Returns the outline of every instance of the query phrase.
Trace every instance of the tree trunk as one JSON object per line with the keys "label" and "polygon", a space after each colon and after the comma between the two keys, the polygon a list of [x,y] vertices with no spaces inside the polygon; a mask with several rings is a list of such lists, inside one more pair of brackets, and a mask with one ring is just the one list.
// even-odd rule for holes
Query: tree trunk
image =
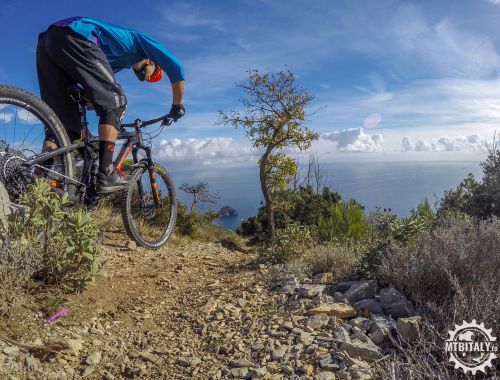
{"label": "tree trunk", "polygon": [[190,209],[190,214],[193,214],[194,210],[195,212],[196,206],[196,201],[193,201]]}
{"label": "tree trunk", "polygon": [[267,183],[266,169],[268,157],[272,150],[269,146],[266,151],[262,157],[260,163],[260,177],[261,189],[264,197],[265,203],[266,212],[267,220],[267,234],[268,240],[269,242],[274,235],[275,230],[274,219],[274,212],[270,195]]}

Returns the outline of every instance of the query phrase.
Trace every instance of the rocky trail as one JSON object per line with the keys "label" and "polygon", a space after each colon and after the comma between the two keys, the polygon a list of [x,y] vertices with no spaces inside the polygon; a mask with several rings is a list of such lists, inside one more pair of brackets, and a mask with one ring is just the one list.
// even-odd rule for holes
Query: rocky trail
{"label": "rocky trail", "polygon": [[49,324],[35,301],[26,318],[0,326],[0,378],[5,379],[192,379],[368,379],[373,378],[371,363],[381,357],[384,340],[397,329],[408,339],[418,333],[418,319],[400,318],[397,323],[385,314],[392,307],[391,315],[407,316],[404,299],[392,289],[384,290],[379,294],[375,282],[359,281],[331,287],[326,274],[300,282],[293,276],[277,279],[270,275],[270,267],[256,264],[255,255],[227,249],[218,244],[175,239],[158,251],[148,251],[130,244],[128,248],[123,247],[124,236],[117,231],[107,233],[105,273],[82,293],[69,296],[63,306],[68,312]]}

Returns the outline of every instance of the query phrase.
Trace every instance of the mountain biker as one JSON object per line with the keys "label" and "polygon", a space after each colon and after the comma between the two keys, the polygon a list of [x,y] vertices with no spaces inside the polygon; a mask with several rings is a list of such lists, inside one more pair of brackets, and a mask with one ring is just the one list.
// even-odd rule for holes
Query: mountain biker
{"label": "mountain biker", "polygon": [[[127,101],[122,88],[115,80],[114,73],[126,68],[132,68],[138,79],[142,81],[155,82],[161,79],[164,70],[172,85],[172,103],[169,115],[176,121],[185,114],[185,109],[182,103],[184,92],[184,74],[181,64],[167,49],[154,39],[140,32],[123,28],[85,17],[72,17],[54,23],[44,32],[39,35],[37,50],[37,69],[41,98],[54,110],[67,131],[71,141],[82,138],[81,122],[78,106],[70,97],[67,89],[78,83],[82,86],[91,104],[99,117],[99,172],[97,178],[97,192],[102,193],[109,193],[126,187],[128,181],[113,169],[113,153],[118,133],[126,108]],[[57,147],[54,137],[46,130],[43,151],[51,150]]]}

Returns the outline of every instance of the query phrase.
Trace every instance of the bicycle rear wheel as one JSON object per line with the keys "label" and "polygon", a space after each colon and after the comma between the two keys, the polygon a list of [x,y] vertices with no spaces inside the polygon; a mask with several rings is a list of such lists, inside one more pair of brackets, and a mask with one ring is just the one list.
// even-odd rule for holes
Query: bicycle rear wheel
{"label": "bicycle rear wheel", "polygon": [[177,208],[175,189],[168,173],[166,169],[159,165],[155,164],[151,174],[146,167],[140,167],[133,172],[131,184],[125,191],[124,196],[125,200],[122,209],[122,215],[125,228],[130,237],[141,246],[151,249],[157,249],[167,242],[175,227]]}
{"label": "bicycle rear wheel", "polygon": [[72,153],[64,153],[47,162],[43,162],[29,169],[22,164],[24,161],[41,153],[46,130],[52,131],[57,147],[64,147],[70,143],[68,136],[57,115],[51,110],[49,106],[40,99],[25,90],[10,86],[0,85],[0,181],[4,183],[12,202],[25,192],[28,185],[37,177],[45,178],[60,189],[68,192],[68,184],[67,177],[74,178],[74,167]]}

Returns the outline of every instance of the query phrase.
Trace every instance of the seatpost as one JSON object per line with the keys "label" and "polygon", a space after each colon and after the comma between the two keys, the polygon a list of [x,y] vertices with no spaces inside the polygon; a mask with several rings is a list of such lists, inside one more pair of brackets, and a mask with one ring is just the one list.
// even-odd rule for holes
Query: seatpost
{"label": "seatpost", "polygon": [[88,128],[88,122],[86,116],[86,106],[80,102],[79,103],[79,109],[80,117],[81,121],[82,131],[84,131],[83,136],[84,134],[84,138],[86,141],[89,137]]}

